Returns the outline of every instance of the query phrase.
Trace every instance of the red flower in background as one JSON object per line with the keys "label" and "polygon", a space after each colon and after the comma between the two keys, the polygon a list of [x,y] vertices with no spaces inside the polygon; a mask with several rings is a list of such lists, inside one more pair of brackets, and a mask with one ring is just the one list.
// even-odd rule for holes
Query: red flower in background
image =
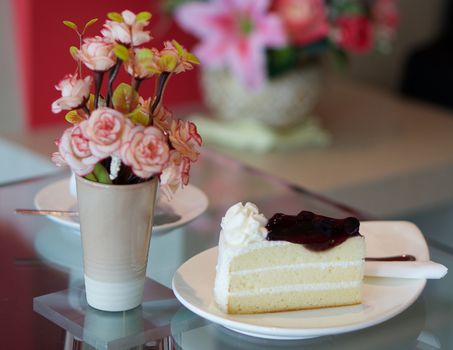
{"label": "red flower in background", "polygon": [[399,23],[399,16],[397,8],[394,0],[376,0],[372,9],[372,14],[376,29],[375,28],[376,42],[377,46],[385,51],[389,51],[389,43],[394,40],[396,34],[396,30]]}
{"label": "red flower in background", "polygon": [[295,44],[302,45],[311,43],[326,37],[329,30],[329,25],[326,18],[326,8],[324,4],[324,0],[275,0],[273,4],[272,8],[279,16],[282,20],[291,39]]}
{"label": "red flower in background", "polygon": [[336,29],[333,40],[343,49],[355,53],[364,53],[368,51],[372,48],[373,41],[372,32],[372,28],[370,20],[364,16],[342,16],[337,19],[336,24]]}
{"label": "red flower in background", "polygon": [[385,27],[388,29],[395,30],[399,23],[399,15],[394,0],[376,0],[372,9],[372,13],[375,21],[377,25]]}

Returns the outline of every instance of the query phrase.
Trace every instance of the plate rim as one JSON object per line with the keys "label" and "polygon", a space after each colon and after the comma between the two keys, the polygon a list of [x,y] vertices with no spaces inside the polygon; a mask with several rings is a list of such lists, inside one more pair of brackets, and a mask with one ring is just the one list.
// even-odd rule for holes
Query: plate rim
{"label": "plate rim", "polygon": [[[198,196],[202,201],[203,205],[197,214],[187,219],[182,218],[174,222],[165,224],[153,226],[153,234],[161,234],[177,228],[189,223],[194,220],[205,212],[209,205],[209,200],[206,194],[199,188],[191,184],[188,184],[185,189],[197,192]],[[42,208],[39,204],[39,197],[41,197],[45,191],[49,191],[49,188],[66,185],[65,186],[68,190],[68,197],[72,204],[77,204],[77,199],[70,195],[69,186],[70,177],[54,181],[39,189],[35,194],[33,202],[36,209],[50,209],[48,208]],[[51,215],[44,215],[50,220],[63,226],[70,228],[75,232],[80,232],[80,223]],[[171,205],[171,201],[167,204]]]}
{"label": "plate rim", "polygon": [[[232,320],[207,311],[187,301],[179,291],[176,284],[176,279],[181,269],[188,265],[193,264],[193,260],[200,259],[203,254],[215,254],[217,257],[217,246],[205,250],[190,258],[179,267],[172,278],[172,288],[178,300],[187,308],[196,314],[210,321],[237,332],[248,335],[268,339],[277,339],[286,340],[305,339],[327,335],[340,334],[367,328],[384,322],[394,317],[403,312],[415,302],[423,291],[427,283],[427,279],[412,279],[411,282],[417,281],[416,289],[409,299],[405,299],[403,303],[398,307],[386,312],[383,316],[377,316],[368,321],[343,325],[345,326],[306,328],[295,328],[264,326],[242,322],[237,320]],[[368,225],[388,223],[409,225],[416,228],[417,237],[423,244],[424,252],[429,259],[429,250],[424,237],[420,230],[414,223],[407,221],[362,221]],[[275,331],[278,331],[278,335],[275,335]],[[304,312],[302,310],[295,312]]]}

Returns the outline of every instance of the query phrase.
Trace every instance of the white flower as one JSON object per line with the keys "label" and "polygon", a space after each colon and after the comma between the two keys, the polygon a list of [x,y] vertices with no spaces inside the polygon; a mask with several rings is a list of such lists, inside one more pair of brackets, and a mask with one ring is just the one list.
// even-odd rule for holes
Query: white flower
{"label": "white flower", "polygon": [[83,79],[77,79],[77,74],[73,75],[68,75],[62,80],[54,87],[59,91],[61,91],[62,97],[52,103],[52,113],[58,113],[64,110],[70,110],[74,109],[81,108],[88,98],[90,91],[90,86],[92,82],[92,77],[88,76]]}
{"label": "white flower", "polygon": [[108,39],[98,36],[92,38],[88,38],[84,40],[84,43],[81,48],[78,52],[78,57],[85,65],[88,69],[95,71],[106,71],[110,69],[116,62],[116,57],[113,50],[113,43]]}
{"label": "white flower", "polygon": [[127,46],[138,46],[151,40],[151,35],[150,37],[149,31],[143,31],[144,27],[150,22],[146,21],[137,21],[134,13],[128,10],[126,10],[121,13],[124,22],[119,22],[107,20],[101,32],[104,37],[108,39]]}

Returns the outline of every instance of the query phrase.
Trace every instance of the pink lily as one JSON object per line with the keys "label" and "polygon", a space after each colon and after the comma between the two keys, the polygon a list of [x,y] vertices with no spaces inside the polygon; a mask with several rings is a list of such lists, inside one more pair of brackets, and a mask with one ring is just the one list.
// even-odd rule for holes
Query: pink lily
{"label": "pink lily", "polygon": [[176,18],[182,27],[199,38],[201,42],[194,50],[196,54],[207,67],[228,67],[234,74],[238,78],[250,88],[258,88],[264,84],[266,77],[266,49],[285,46],[286,40],[286,34],[281,20],[276,14],[268,13],[269,0],[214,0],[207,3],[191,3],[181,6],[176,13]]}

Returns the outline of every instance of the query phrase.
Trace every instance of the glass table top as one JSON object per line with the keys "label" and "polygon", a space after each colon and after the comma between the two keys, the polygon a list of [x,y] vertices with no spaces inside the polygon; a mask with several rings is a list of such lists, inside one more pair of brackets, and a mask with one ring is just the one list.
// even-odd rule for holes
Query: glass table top
{"label": "glass table top", "polygon": [[[227,208],[237,202],[255,202],[267,217],[278,211],[295,214],[303,209],[335,217],[356,216],[363,220],[372,216],[334,202],[247,167],[240,163],[206,150],[198,163],[194,165],[190,182],[205,193],[209,201],[208,209],[189,224],[174,230],[153,235],[147,271],[150,296],[139,309],[121,315],[98,312],[84,304],[82,255],[79,232],[41,216],[21,216],[13,213],[15,208],[34,208],[34,197],[41,189],[69,176],[66,172],[44,177],[32,179],[0,187],[0,269],[1,285],[0,328],[2,347],[14,349],[128,348],[151,349],[232,349],[237,347],[251,349],[294,348],[321,349],[453,349],[453,315],[450,311],[453,305],[453,278],[450,274],[441,280],[429,281],[422,294],[414,304],[397,316],[379,325],[349,333],[304,340],[282,341],[261,339],[239,334],[203,319],[186,309],[172,297],[171,280],[178,267],[193,256],[217,245],[220,221]],[[453,257],[447,246],[437,244],[430,248],[432,259],[448,267],[452,265]],[[153,299],[152,284],[165,295],[162,303]],[[135,331],[133,325],[140,325]]]}

